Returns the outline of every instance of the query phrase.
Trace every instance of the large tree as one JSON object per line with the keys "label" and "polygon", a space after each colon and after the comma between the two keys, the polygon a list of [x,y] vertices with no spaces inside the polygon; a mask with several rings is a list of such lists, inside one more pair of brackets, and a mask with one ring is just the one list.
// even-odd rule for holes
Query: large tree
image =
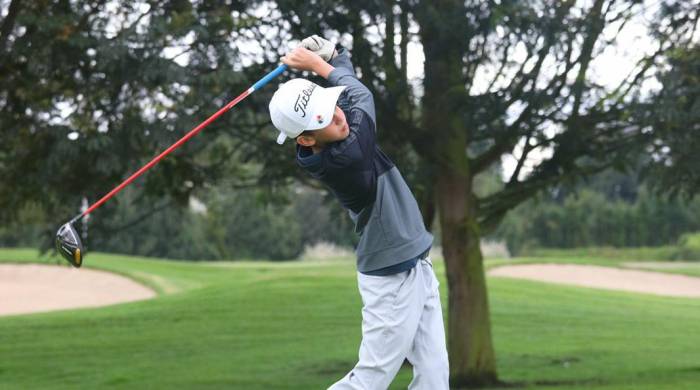
{"label": "large tree", "polygon": [[[639,1],[597,0],[586,2],[564,1],[474,1],[440,0],[434,1],[388,0],[349,3],[339,7],[329,4],[319,12],[319,4],[279,1],[280,11],[298,37],[312,32],[349,34],[356,67],[375,95],[382,145],[403,162],[417,168],[409,175],[429,227],[436,212],[439,218],[448,284],[448,343],[451,367],[451,382],[456,388],[498,383],[480,238],[494,229],[508,211],[548,186],[590,175],[612,166],[624,167],[649,138],[630,118],[630,104],[639,97],[640,85],[658,58],[669,46],[661,39],[619,85],[599,85],[590,73],[596,56],[616,44],[615,35],[639,13],[649,11]],[[515,156],[516,165],[499,190],[483,195],[474,186],[476,178],[506,156]],[[408,77],[410,43],[419,43],[424,55],[423,78],[414,83]]]}

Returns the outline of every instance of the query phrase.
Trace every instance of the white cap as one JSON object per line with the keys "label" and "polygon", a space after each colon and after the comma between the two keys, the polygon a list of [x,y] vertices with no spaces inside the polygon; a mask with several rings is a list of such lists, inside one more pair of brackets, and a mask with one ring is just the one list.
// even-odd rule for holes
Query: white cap
{"label": "white cap", "polygon": [[308,80],[299,78],[290,80],[280,85],[278,89],[274,94],[269,104],[270,117],[274,125],[280,132],[276,142],[281,145],[287,137],[294,138],[306,130],[317,130],[326,127],[332,120],[338,98],[346,86],[324,88]]}

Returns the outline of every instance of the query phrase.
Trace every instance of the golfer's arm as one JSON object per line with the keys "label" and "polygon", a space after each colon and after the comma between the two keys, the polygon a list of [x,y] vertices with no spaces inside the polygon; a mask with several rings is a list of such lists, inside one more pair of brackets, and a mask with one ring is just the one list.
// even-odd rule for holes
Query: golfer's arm
{"label": "golfer's arm", "polygon": [[337,86],[341,85],[346,87],[347,95],[354,107],[361,109],[369,115],[374,123],[376,117],[373,96],[369,89],[357,78],[347,49],[342,48],[338,50],[338,55],[330,61],[330,65],[334,68],[329,74],[327,79],[331,85]]}
{"label": "golfer's arm", "polygon": [[335,67],[324,61],[319,61],[314,67],[313,72],[322,77],[325,79],[328,79],[331,73],[335,68]]}

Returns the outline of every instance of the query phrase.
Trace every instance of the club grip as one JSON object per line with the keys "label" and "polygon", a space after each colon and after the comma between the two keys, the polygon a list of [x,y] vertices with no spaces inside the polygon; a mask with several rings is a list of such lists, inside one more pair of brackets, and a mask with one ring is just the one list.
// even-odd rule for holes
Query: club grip
{"label": "club grip", "polygon": [[266,84],[272,79],[276,77],[285,71],[289,67],[285,64],[280,64],[277,68],[266,75],[254,84],[252,87],[253,90],[257,90],[262,87]]}

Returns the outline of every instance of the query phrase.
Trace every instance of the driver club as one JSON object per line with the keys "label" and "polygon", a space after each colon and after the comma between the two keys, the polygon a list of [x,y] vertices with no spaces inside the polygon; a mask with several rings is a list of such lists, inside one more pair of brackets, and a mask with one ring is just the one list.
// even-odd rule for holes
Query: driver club
{"label": "driver club", "polygon": [[221,115],[229,110],[239,102],[256,90],[260,89],[272,79],[279,75],[287,69],[287,65],[281,64],[274,70],[269,73],[259,80],[252,86],[242,93],[200,124],[191,130],[179,140],[162,152],[95,203],[80,214],[61,226],[57,231],[55,241],[56,249],[69,263],[75,267],[81,267],[85,254],[85,250],[78,234],[73,224],[80,220],[99,207],[132,182],[146,171],[158,163],[161,159],[186,142],[216,119]]}

